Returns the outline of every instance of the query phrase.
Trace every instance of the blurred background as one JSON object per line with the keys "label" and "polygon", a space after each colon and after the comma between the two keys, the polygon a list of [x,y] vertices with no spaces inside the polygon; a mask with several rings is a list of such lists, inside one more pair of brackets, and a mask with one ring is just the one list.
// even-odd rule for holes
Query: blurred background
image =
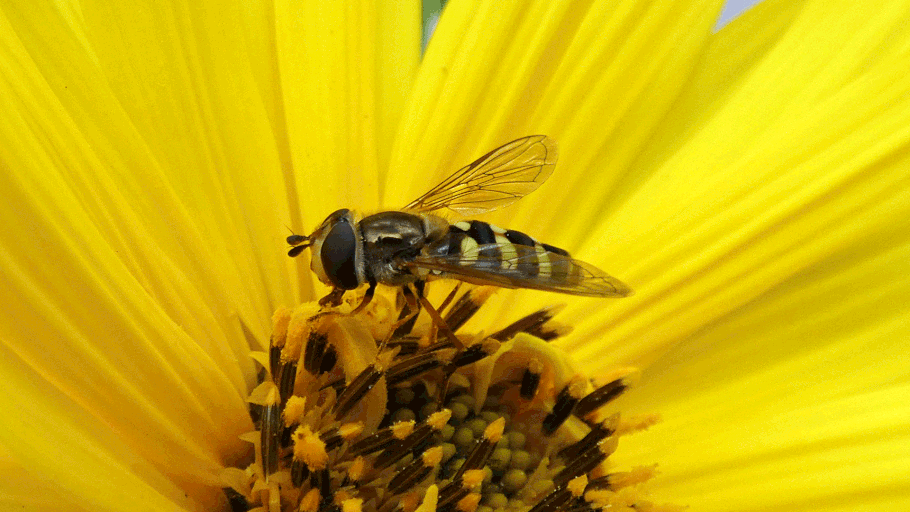
{"label": "blurred background", "polygon": [[[425,48],[434,30],[440,14],[445,4],[445,0],[423,0],[424,31],[423,36],[423,44]],[[728,0],[726,3],[717,23],[717,29],[721,28],[750,7],[762,0]]]}

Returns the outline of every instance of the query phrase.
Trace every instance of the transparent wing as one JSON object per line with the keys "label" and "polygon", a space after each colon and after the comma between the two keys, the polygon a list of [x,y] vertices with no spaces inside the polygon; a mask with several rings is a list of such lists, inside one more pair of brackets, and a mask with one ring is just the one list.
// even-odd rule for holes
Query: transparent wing
{"label": "transparent wing", "polygon": [[412,268],[430,270],[431,276],[452,278],[481,285],[492,285],[509,288],[523,288],[543,290],[575,295],[597,297],[622,297],[630,295],[633,291],[626,284],[591,265],[571,258],[550,252],[539,253],[537,248],[508,243],[502,244],[494,243],[481,245],[468,253],[436,256],[424,255],[403,264]]}
{"label": "transparent wing", "polygon": [[552,174],[558,155],[556,142],[542,135],[534,135],[515,140],[491,151],[467,166],[459,170],[428,192],[405,207],[406,211],[427,212],[447,208],[463,215],[474,215],[507,206],[536,189]]}

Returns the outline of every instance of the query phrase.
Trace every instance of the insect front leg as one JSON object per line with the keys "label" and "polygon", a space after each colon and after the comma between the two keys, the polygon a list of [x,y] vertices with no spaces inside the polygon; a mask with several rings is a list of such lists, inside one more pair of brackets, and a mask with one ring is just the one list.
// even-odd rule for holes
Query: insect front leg
{"label": "insect front leg", "polygon": [[351,314],[354,315],[359,313],[365,309],[367,305],[371,302],[374,296],[377,285],[376,281],[370,281],[368,289],[367,289],[361,302],[354,310]]}
{"label": "insect front leg", "polygon": [[333,288],[333,290],[327,295],[319,300],[319,305],[323,307],[329,306],[331,307],[335,307],[339,306],[342,302],[344,294],[346,290],[339,288]]}

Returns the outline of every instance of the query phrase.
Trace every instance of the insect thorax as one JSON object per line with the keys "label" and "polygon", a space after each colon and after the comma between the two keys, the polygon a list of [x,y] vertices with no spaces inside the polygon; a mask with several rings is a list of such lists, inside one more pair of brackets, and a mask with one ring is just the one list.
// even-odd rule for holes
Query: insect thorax
{"label": "insect thorax", "polygon": [[401,267],[402,263],[412,260],[418,256],[425,245],[444,235],[448,226],[442,218],[427,214],[416,214],[398,211],[385,211],[363,218],[360,223],[361,236],[364,243],[364,260],[368,277],[377,282],[389,285],[400,285],[415,281],[417,277],[408,270]]}

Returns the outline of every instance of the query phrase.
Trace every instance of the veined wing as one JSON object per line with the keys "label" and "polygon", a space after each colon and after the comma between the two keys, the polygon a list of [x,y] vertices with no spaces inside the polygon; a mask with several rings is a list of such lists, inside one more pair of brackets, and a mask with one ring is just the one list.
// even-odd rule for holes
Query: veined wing
{"label": "veined wing", "polygon": [[552,174],[558,155],[556,142],[543,135],[535,135],[517,139],[491,151],[467,166],[459,170],[428,192],[405,207],[406,211],[427,212],[447,208],[463,215],[474,215],[507,206],[536,189]]}
{"label": "veined wing", "polygon": [[483,244],[464,253],[419,256],[405,265],[430,271],[429,276],[448,277],[482,285],[492,285],[508,288],[523,288],[543,290],[575,295],[597,297],[622,297],[630,295],[633,291],[627,285],[590,264],[536,247],[504,243]]}

